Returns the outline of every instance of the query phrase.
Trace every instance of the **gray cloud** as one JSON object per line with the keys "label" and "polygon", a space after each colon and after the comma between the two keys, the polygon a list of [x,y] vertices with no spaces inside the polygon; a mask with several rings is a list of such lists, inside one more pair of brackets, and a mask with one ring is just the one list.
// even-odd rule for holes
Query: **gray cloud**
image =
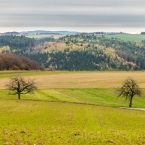
{"label": "gray cloud", "polygon": [[145,5],[144,0],[100,0],[75,0],[71,1],[67,0],[14,0],[0,0],[0,21],[1,19],[0,27],[1,29],[5,27],[31,27],[50,27],[48,28],[55,27],[75,27],[73,28],[82,27],[86,27],[91,29],[91,27],[102,28],[122,28],[145,28],[144,23],[145,25],[145,8],[144,10]]}

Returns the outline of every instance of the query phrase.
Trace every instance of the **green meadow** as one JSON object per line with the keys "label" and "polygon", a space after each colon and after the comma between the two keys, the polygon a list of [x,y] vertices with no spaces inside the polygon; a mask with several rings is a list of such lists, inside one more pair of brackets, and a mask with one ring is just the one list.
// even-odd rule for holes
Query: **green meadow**
{"label": "green meadow", "polygon": [[144,130],[145,126],[144,122],[145,116],[145,112],[141,111],[107,107],[98,106],[82,104],[66,103],[54,102],[32,101],[20,100],[22,101],[12,100],[0,100],[0,109],[1,116],[0,123],[0,143],[2,144],[21,145],[19,144],[34,145],[34,144],[41,145],[43,144],[46,145],[50,144],[59,145],[63,144],[68,145],[89,145],[104,144],[102,145],[111,144],[122,145],[126,144],[129,145],[144,144],[145,138],[145,132]]}
{"label": "green meadow", "polygon": [[137,34],[122,34],[108,35],[109,34],[105,35],[106,37],[110,38],[114,37],[112,38],[116,38],[126,41],[135,41],[142,42],[140,41],[145,40],[145,35]]}
{"label": "green meadow", "polygon": [[30,34],[25,37],[33,38],[37,38],[37,39],[41,38],[52,37],[56,39],[61,38],[59,37],[64,37],[66,35],[58,34]]}
{"label": "green meadow", "polygon": [[[105,34],[106,37],[110,38],[114,37],[115,38],[121,39],[125,41],[135,41],[142,42],[140,41],[145,40],[145,35],[137,34],[117,34],[113,35]],[[51,37],[55,37],[53,38],[57,39],[61,37],[63,37],[66,35],[58,34],[30,34],[27,36],[25,37],[34,38],[38,38]]]}
{"label": "green meadow", "polygon": [[[89,104],[102,106],[119,107],[128,107],[128,105],[129,101],[122,97],[117,97],[116,92],[115,94],[115,89],[101,88],[64,88],[62,89],[50,89],[44,90],[46,89],[40,90],[40,89],[34,92],[36,93],[32,94],[21,95],[21,99],[24,100],[44,101],[55,102],[67,102],[81,104]],[[136,108],[145,108],[145,89],[142,89],[142,97],[135,97],[133,100],[133,107]],[[17,95],[7,95],[10,93],[6,90],[0,90],[0,99],[9,100],[17,100]]]}
{"label": "green meadow", "polygon": [[[144,132],[145,124],[144,125],[145,117],[145,111],[133,109],[128,109],[128,101],[123,98],[118,98],[115,93],[115,89],[120,86],[124,79],[129,76],[133,77],[141,87],[142,93],[142,97],[135,97],[133,100],[133,108],[145,108],[145,90],[144,71],[130,72],[113,71],[111,72],[54,72],[15,71],[0,71],[0,141],[0,145],[53,145],[107,145],[111,144],[116,145],[145,145],[145,130]],[[17,100],[17,95],[8,95],[9,91],[5,89],[5,84],[8,83],[9,78],[19,75],[21,75],[27,78],[35,78],[39,89],[32,94],[21,95],[21,100]]]}

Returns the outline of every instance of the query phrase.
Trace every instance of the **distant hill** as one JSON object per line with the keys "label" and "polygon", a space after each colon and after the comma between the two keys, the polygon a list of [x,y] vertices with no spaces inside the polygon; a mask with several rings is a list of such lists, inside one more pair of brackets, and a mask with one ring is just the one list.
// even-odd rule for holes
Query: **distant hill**
{"label": "distant hill", "polygon": [[73,31],[54,31],[40,30],[35,30],[33,31],[29,31],[15,32],[16,31],[12,32],[10,32],[0,33],[3,35],[15,35],[15,36],[19,35],[23,35],[36,34],[62,34],[66,35],[77,34],[81,32]]}
{"label": "distant hill", "polygon": [[87,33],[83,33],[81,34],[71,35],[60,38],[58,39],[60,40],[55,40],[37,45],[37,47],[36,47],[33,55],[28,55],[31,59],[38,60],[47,67],[51,69],[62,70],[136,70],[145,69],[145,42],[138,42],[124,41],[120,39],[112,37],[113,38],[108,38],[103,35],[98,35]]}
{"label": "distant hill", "polygon": [[141,32],[142,35],[145,35],[145,32]]}
{"label": "distant hill", "polygon": [[22,35],[18,32],[4,32],[6,33],[2,33],[2,35],[10,35],[17,36]]}
{"label": "distant hill", "polygon": [[[77,34],[80,32],[72,31],[54,31],[40,30],[36,30],[34,31],[26,31],[24,32],[26,33],[29,34],[62,34],[69,35],[73,34]],[[19,33],[24,33],[23,31]]]}
{"label": "distant hill", "polygon": [[[42,38],[36,39],[32,38],[28,38],[24,36],[0,36],[0,53],[13,53],[25,56],[29,58],[38,62],[38,63],[51,70],[145,70],[145,42],[143,39],[141,42],[133,41],[125,41],[121,39],[113,37],[107,37],[110,36],[115,36],[107,34],[107,36],[103,34],[93,33],[83,33],[79,34],[75,34],[63,36],[56,39],[52,37],[48,38]],[[126,33],[121,35],[127,35]],[[117,35],[119,34],[114,34]]]}
{"label": "distant hill", "polygon": [[[7,52],[12,52],[17,54],[21,54],[25,52],[26,51],[30,50],[34,47],[36,46],[36,40],[32,38],[28,38],[24,36],[20,36],[8,35],[1,35],[0,38],[0,52],[4,52],[2,53],[9,51]],[[8,47],[7,48],[9,47],[9,49],[4,49],[4,48]]]}

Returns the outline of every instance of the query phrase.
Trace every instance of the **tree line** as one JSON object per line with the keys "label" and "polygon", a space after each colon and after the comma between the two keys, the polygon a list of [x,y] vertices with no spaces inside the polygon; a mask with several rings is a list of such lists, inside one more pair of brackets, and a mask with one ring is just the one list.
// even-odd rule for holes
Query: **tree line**
{"label": "tree line", "polygon": [[31,59],[36,61],[36,60],[47,68],[51,69],[52,70],[70,70],[68,71],[77,70],[119,70],[121,69],[126,70],[135,69],[135,66],[130,63],[124,63],[118,59],[113,59],[112,56],[106,54],[101,50],[94,49],[96,50],[88,50],[84,51],[80,50],[66,50],[57,52],[40,54],[27,55],[25,55]]}
{"label": "tree line", "polygon": [[0,54],[0,70],[44,70],[44,68],[37,63],[38,62],[33,61],[26,57],[22,56],[18,56],[14,54],[10,53],[5,53],[3,54],[4,53]]}
{"label": "tree line", "polygon": [[32,46],[33,48],[36,44],[36,40],[32,38],[30,38],[23,36],[17,36],[9,35],[11,36],[7,35],[4,35],[0,36],[0,46],[4,46],[8,45],[12,48],[22,48]]}

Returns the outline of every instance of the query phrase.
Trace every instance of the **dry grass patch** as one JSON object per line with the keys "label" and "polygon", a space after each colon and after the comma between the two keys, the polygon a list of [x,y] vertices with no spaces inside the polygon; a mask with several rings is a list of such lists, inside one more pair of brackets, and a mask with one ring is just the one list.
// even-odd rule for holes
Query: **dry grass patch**
{"label": "dry grass patch", "polygon": [[[49,73],[49,71],[47,75],[47,72],[41,73],[43,72],[36,72],[36,75],[33,71],[32,74],[33,74],[32,76],[30,71],[26,77],[35,78],[36,81],[38,85],[39,89],[56,88],[115,88],[120,86],[125,79],[129,77],[133,77],[141,88],[145,88],[145,72],[143,71],[127,71],[129,72],[121,71],[110,71],[104,72],[95,71],[91,72],[59,72]],[[7,81],[8,83],[8,78],[0,78],[0,89],[4,89],[4,86]]]}

